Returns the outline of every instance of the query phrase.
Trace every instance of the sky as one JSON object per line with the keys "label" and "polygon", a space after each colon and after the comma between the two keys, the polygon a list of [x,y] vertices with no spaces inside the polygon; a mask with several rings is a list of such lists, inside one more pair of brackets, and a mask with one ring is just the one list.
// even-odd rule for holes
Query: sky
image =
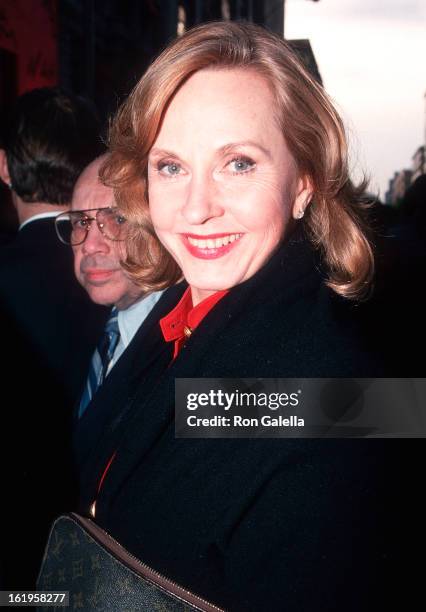
{"label": "sky", "polygon": [[426,42],[426,0],[321,0],[314,2],[307,0],[286,0],[285,19],[285,38],[309,38],[314,52],[324,85],[342,114],[348,129],[351,151],[351,164],[355,178],[365,172],[371,179],[370,190],[380,193],[382,200],[395,171],[412,167],[412,157],[419,146],[425,144]]}

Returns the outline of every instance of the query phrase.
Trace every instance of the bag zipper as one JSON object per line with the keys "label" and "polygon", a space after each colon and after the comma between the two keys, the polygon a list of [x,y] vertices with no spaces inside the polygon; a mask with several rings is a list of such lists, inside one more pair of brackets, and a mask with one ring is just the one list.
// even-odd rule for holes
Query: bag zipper
{"label": "bag zipper", "polygon": [[71,512],[69,516],[76,522],[82,526],[99,544],[105,547],[121,562],[138,575],[159,588],[168,594],[187,604],[192,606],[201,612],[225,612],[224,610],[190,591],[180,585],[152,568],[133,555],[128,551],[111,536],[90,519]]}

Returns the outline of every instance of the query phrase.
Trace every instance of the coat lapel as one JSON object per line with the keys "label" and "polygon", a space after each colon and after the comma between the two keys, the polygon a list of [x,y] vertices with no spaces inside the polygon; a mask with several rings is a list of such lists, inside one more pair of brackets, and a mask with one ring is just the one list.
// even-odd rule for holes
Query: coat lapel
{"label": "coat lapel", "polygon": [[77,447],[81,442],[85,448],[85,457],[82,451],[75,451],[80,460],[82,492],[87,491],[92,498],[106,464],[114,450],[119,446],[125,426],[135,404],[135,395],[142,381],[154,381],[164,370],[164,363],[170,363],[172,348],[164,342],[158,322],[160,318],[169,312],[184,292],[187,284],[181,283],[167,291],[157,303],[136,334],[131,343],[113,369],[89,406],[76,431],[75,440]]}

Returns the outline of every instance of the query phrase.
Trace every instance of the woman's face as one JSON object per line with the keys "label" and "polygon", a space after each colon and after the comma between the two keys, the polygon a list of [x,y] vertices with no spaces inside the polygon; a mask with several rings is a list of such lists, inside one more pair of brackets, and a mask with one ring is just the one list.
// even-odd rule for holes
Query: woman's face
{"label": "woman's face", "polygon": [[305,181],[298,177],[296,166],[274,117],[277,105],[266,81],[254,71],[238,69],[197,71],[178,91],[169,106],[157,138],[149,154],[148,179],[150,209],[153,225],[160,240],[178,263],[191,288],[194,305],[216,291],[230,288],[253,276],[266,262],[281,241],[296,209],[304,206],[308,197]]}

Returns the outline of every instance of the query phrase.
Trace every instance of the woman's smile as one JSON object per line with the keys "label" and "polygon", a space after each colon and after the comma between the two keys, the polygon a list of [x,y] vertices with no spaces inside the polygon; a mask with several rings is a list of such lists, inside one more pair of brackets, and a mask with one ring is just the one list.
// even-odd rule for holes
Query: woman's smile
{"label": "woman's smile", "polygon": [[238,243],[244,235],[241,233],[224,233],[220,234],[201,235],[187,234],[182,234],[182,240],[188,251],[195,257],[202,259],[215,259],[223,256],[230,252]]}

